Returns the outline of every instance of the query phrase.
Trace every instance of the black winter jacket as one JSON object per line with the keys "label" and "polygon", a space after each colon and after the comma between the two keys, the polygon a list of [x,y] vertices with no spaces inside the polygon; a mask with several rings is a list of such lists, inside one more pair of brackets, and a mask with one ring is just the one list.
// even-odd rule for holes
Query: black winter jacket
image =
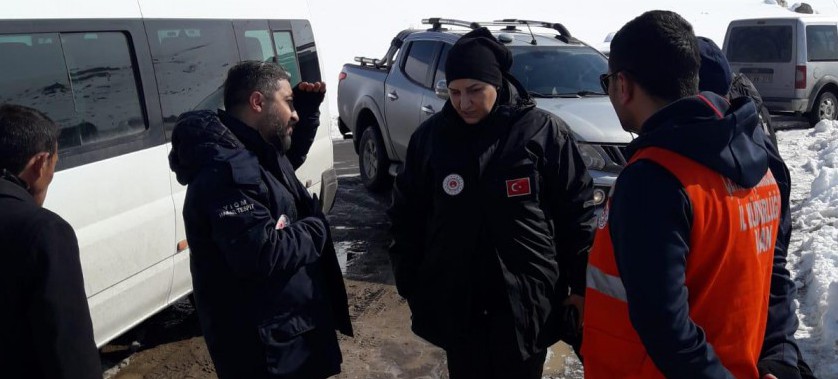
{"label": "black winter jacket", "polygon": [[443,348],[451,348],[466,336],[474,318],[486,312],[498,312],[508,317],[497,333],[508,336],[509,353],[525,359],[557,341],[557,308],[570,292],[584,295],[587,256],[594,232],[592,197],[593,185],[574,140],[564,123],[551,114],[535,108],[534,102],[519,84],[507,81],[498,98],[498,105],[485,120],[476,125],[465,124],[448,101],[442,111],[422,124],[411,138],[403,171],[398,174],[394,187],[392,208],[388,212],[392,222],[393,241],[390,251],[398,292],[408,300],[412,313],[413,329],[416,334]]}
{"label": "black winter jacket", "polygon": [[[180,183],[188,185],[183,214],[191,255],[191,268],[196,305],[205,339],[220,378],[259,378],[292,373],[311,378],[323,378],[340,372],[341,357],[334,328],[351,335],[345,289],[326,221],[314,207],[315,203],[295,175],[289,159],[263,140],[258,132],[224,112],[197,111],[184,114],[179,119],[173,132],[170,164]],[[306,116],[296,130],[316,129],[317,125],[304,125],[305,120],[317,120]],[[308,151],[307,146],[296,151]]]}
{"label": "black winter jacket", "polygon": [[[683,283],[692,219],[692,205],[680,182],[670,173],[653,162],[641,160],[626,167],[618,178],[611,201],[609,217],[616,261],[627,293],[630,318],[650,357],[665,376],[681,378],[723,378],[730,377],[701,329],[690,318],[688,312],[688,295]],[[688,97],[670,104],[656,113],[644,123],[642,133],[627,148],[627,160],[639,149],[652,146],[667,149],[702,164],[746,188],[754,187],[769,169],[775,175],[783,204],[772,273],[771,295],[763,356],[794,365],[797,357],[793,337],[796,321],[790,296],[793,285],[785,268],[786,254],[791,228],[788,200],[790,185],[788,170],[758,124],[756,109],[752,100],[746,97],[735,99],[730,103],[713,93],[705,92],[700,96]]]}
{"label": "black winter jacket", "polygon": [[37,205],[22,181],[3,170],[0,179],[0,243],[3,259],[3,269],[0,275],[0,326],[0,366],[3,378],[66,378],[70,379],[101,378],[102,374],[98,351],[95,345],[79,257],[78,243],[72,227],[59,216]]}
{"label": "black winter jacket", "polygon": [[[796,306],[793,300],[796,295],[796,286],[786,265],[792,229],[790,206],[791,179],[789,171],[776,146],[776,137],[768,136],[771,141],[765,144],[769,157],[769,167],[779,186],[781,195],[781,218],[775,248],[771,285],[771,293],[765,340],[760,358],[762,365],[767,361],[777,361],[793,367],[797,367],[800,354],[794,335],[798,327],[798,320],[795,312]],[[770,116],[755,86],[747,77],[740,73],[735,76],[729,96],[733,99],[745,96],[753,101],[758,112],[762,113],[761,122],[770,122]],[[773,133],[773,128],[767,127]]]}

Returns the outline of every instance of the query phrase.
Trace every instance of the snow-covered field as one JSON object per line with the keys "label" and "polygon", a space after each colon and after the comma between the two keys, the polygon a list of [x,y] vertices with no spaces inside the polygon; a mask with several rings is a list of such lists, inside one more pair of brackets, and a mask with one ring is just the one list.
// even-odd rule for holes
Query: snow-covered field
{"label": "snow-covered field", "polygon": [[789,256],[789,265],[798,288],[798,314],[800,326],[796,335],[806,358],[820,378],[838,378],[838,122],[823,121],[810,130],[797,130],[778,133],[780,151],[790,169],[793,183],[791,196],[793,221],[793,231]]}

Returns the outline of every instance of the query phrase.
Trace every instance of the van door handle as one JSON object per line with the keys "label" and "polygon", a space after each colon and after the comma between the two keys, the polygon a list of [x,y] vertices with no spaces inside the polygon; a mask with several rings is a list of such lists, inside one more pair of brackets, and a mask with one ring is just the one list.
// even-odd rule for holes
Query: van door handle
{"label": "van door handle", "polygon": [[387,96],[389,100],[394,101],[399,99],[399,97],[395,91],[388,93]]}
{"label": "van door handle", "polygon": [[422,106],[421,109],[424,113],[430,115],[435,113],[435,111],[431,106],[425,105],[427,106]]}

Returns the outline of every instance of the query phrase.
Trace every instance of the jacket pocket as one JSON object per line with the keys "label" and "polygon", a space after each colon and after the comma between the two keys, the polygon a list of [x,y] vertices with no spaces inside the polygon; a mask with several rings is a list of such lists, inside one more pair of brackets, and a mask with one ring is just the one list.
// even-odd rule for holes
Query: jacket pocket
{"label": "jacket pocket", "polygon": [[259,326],[259,335],[264,347],[266,356],[267,371],[274,375],[284,375],[294,372],[302,366],[311,354],[311,350],[305,334],[315,329],[312,321],[309,317],[299,316],[293,316],[289,318],[276,318]]}

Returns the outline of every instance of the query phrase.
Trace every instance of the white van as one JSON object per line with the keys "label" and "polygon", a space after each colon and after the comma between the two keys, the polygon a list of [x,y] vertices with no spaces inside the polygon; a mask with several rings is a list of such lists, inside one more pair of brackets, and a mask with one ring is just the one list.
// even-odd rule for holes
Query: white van
{"label": "white van", "polygon": [[835,120],[838,115],[838,18],[813,15],[798,15],[788,17],[733,20],[728,27],[723,48],[733,71],[745,74],[755,85],[769,110],[773,112],[791,112],[807,115],[813,125],[822,119]]}
{"label": "white van", "polygon": [[[0,102],[16,103],[40,109],[60,124],[59,166],[45,205],[73,225],[79,240],[84,277],[97,345],[102,345],[192,291],[188,251],[181,213],[186,188],[178,184],[168,166],[169,138],[176,118],[186,110],[219,108],[223,100],[220,89],[228,69],[241,60],[277,60],[292,74],[292,85],[301,80],[319,81],[322,73],[306,1],[205,2],[192,0],[92,0],[78,1],[50,0],[37,2],[7,2],[0,17]],[[329,210],[337,187],[330,134],[328,105],[321,106],[321,125],[306,162],[296,173],[312,193],[318,193]]]}

